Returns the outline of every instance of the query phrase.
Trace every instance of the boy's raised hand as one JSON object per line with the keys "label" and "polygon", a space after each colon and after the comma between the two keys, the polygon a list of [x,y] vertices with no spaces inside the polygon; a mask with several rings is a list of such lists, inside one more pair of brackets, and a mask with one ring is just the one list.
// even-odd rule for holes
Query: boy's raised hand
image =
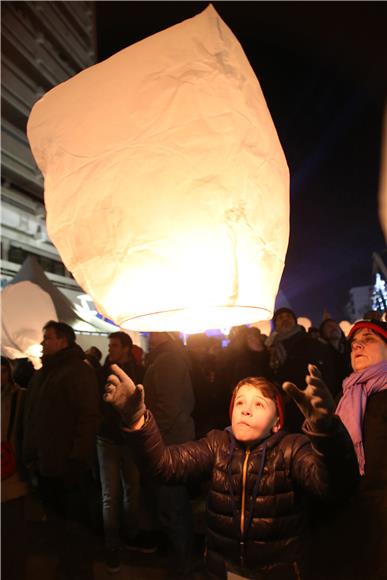
{"label": "boy's raised hand", "polygon": [[137,422],[145,413],[144,394],[143,385],[135,385],[129,376],[116,364],[112,364],[111,367],[113,374],[109,375],[105,389],[104,399],[115,407],[120,414],[126,426],[130,426]]}
{"label": "boy's raised hand", "polygon": [[287,394],[292,397],[302,412],[311,428],[317,432],[324,432],[330,429],[335,406],[331,393],[323,381],[319,369],[314,365],[308,364],[308,373],[306,380],[307,385],[305,390],[301,390],[294,384],[290,382],[284,382],[282,387]]}

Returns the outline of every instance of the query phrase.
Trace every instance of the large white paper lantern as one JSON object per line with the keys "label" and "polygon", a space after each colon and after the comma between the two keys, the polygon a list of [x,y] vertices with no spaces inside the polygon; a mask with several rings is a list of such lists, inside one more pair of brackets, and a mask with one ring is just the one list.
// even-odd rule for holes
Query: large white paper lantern
{"label": "large white paper lantern", "polygon": [[275,299],[283,269],[289,234],[289,178],[287,164],[258,81],[238,41],[210,5],[201,14],[133,45],[54,88],[35,104],[29,119],[28,134],[34,156],[45,177],[45,197],[48,231],[65,264],[102,313],[123,327],[134,330],[199,330],[242,324],[271,318]]}

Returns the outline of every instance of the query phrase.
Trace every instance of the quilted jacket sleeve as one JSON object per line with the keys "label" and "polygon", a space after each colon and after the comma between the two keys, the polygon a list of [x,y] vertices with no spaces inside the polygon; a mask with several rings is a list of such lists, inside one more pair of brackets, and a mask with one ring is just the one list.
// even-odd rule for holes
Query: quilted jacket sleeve
{"label": "quilted jacket sleeve", "polygon": [[145,414],[145,424],[140,430],[128,432],[126,436],[132,448],[136,450],[140,467],[145,470],[150,476],[166,482],[182,482],[192,478],[203,477],[211,473],[216,454],[216,438],[211,437],[211,433],[199,440],[176,445],[166,446],[162,439],[156,422],[151,412],[147,410]]}
{"label": "quilted jacket sleeve", "polygon": [[350,436],[339,418],[335,416],[330,432],[325,434],[314,433],[305,421],[303,431],[308,436],[297,436],[294,440],[290,461],[290,469],[292,477],[298,485],[310,494],[318,497],[333,500],[338,500],[346,497],[353,492],[359,480],[358,465]]}

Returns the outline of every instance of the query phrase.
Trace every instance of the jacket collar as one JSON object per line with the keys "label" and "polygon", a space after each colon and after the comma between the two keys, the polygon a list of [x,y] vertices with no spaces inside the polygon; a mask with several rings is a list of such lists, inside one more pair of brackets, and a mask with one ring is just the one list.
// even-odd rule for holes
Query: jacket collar
{"label": "jacket collar", "polygon": [[[263,439],[258,439],[249,446],[250,449],[253,450],[259,449],[263,444],[266,444],[267,448],[270,449],[277,445],[283,438],[287,433],[285,430],[282,429],[276,433],[274,433]],[[233,447],[237,447],[243,450],[247,448],[244,444],[236,439],[232,431],[232,427],[228,426],[225,430],[228,434],[230,438],[230,442]]]}
{"label": "jacket collar", "polygon": [[50,369],[67,362],[71,359],[79,359],[84,360],[84,353],[82,349],[77,343],[73,345],[65,348],[52,355],[46,355],[42,356],[41,360],[42,360],[43,369]]}

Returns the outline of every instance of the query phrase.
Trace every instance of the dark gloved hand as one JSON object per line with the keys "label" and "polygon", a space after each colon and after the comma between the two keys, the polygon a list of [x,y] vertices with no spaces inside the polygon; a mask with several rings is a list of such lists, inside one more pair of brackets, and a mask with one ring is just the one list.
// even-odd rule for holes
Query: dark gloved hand
{"label": "dark gloved hand", "polygon": [[130,427],[140,419],[145,414],[144,393],[143,385],[135,385],[129,376],[117,365],[114,364],[110,366],[114,374],[108,376],[108,382],[105,388],[105,392],[104,399],[115,407],[119,413],[125,426]]}
{"label": "dark gloved hand", "polygon": [[323,381],[319,369],[314,365],[308,364],[308,374],[306,378],[307,385],[304,391],[299,389],[292,382],[284,382],[282,386],[284,390],[296,403],[305,417],[310,428],[317,433],[323,433],[329,430],[331,425],[335,407],[333,398],[329,390]]}

